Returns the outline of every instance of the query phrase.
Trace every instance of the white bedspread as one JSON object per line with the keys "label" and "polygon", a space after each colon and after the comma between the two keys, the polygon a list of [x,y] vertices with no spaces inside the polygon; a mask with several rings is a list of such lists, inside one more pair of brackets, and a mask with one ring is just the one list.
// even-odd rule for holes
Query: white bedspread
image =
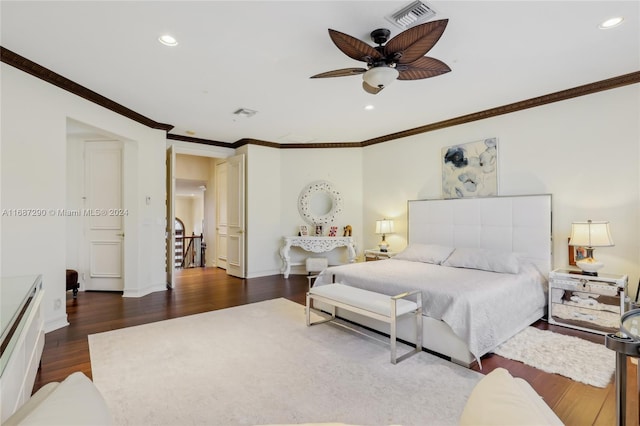
{"label": "white bedspread", "polygon": [[395,295],[407,290],[420,289],[423,294],[423,305],[424,315],[444,321],[468,346],[471,353],[478,359],[529,325],[532,316],[546,305],[547,280],[532,264],[522,263],[519,274],[496,273],[472,269],[456,268],[391,258],[387,260],[359,263],[330,267],[320,274],[314,285],[330,284],[334,273],[337,282],[390,295]]}

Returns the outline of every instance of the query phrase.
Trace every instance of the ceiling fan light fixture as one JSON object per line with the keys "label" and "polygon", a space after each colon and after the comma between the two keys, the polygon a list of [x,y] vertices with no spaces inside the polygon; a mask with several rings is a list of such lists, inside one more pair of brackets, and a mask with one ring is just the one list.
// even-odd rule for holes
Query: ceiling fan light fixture
{"label": "ceiling fan light fixture", "polygon": [[398,70],[392,67],[388,66],[378,66],[371,68],[363,74],[363,80],[370,86],[376,88],[383,88],[398,78],[399,74]]}

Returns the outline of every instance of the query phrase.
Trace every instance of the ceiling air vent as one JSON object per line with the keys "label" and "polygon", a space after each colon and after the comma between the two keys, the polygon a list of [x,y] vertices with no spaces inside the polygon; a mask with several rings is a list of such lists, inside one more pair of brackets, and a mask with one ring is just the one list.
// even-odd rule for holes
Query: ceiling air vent
{"label": "ceiling air vent", "polygon": [[415,1],[399,10],[391,15],[390,15],[385,18],[395,25],[403,29],[405,29],[428,20],[435,16],[436,14],[434,10],[424,3],[420,1]]}

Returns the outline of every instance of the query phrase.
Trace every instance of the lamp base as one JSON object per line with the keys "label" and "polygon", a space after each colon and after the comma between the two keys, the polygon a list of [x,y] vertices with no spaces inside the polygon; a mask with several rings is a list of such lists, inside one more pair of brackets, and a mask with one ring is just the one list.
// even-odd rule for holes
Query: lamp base
{"label": "lamp base", "polygon": [[598,270],[602,268],[605,265],[601,262],[596,260],[591,257],[589,257],[576,262],[577,267],[582,270],[582,274],[592,276],[598,276]]}

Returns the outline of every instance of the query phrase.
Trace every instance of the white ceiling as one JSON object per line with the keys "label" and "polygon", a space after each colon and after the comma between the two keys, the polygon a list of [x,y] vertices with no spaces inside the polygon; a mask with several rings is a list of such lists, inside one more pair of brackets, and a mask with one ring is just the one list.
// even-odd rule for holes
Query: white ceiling
{"label": "white ceiling", "polygon": [[[450,73],[429,79],[395,82],[376,96],[363,92],[360,76],[309,80],[309,76],[325,71],[365,65],[347,57],[329,40],[328,27],[370,42],[369,33],[379,27],[389,28],[395,36],[400,30],[383,18],[410,1],[104,1],[4,1],[0,3],[1,45],[153,120],[175,126],[170,133],[194,137],[231,143],[246,137],[279,143],[300,142],[358,142],[640,70],[640,1],[427,1],[438,14],[434,19],[450,19],[444,35],[428,55],[443,61],[453,69]],[[622,14],[626,21],[616,29],[600,30],[597,25],[606,18]],[[161,45],[156,38],[170,32],[180,43],[174,49]],[[259,111],[249,120],[232,115],[240,107]],[[363,109],[369,103],[376,107],[371,112]]]}

